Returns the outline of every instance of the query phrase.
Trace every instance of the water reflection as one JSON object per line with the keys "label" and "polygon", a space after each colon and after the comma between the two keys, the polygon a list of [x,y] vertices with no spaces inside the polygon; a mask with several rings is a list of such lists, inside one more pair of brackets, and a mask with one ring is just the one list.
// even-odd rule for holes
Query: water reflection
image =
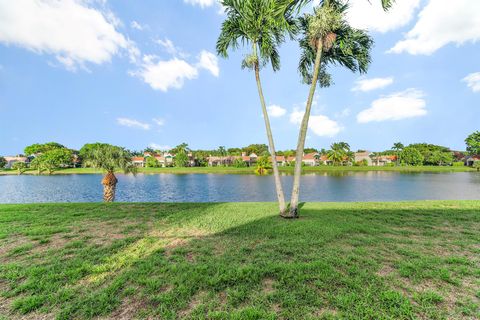
{"label": "water reflection", "polygon": [[[457,173],[407,173],[371,171],[367,172],[344,172],[310,173],[302,176],[302,186],[301,201],[386,201],[436,199],[480,199],[480,173],[473,172]],[[188,174],[180,175],[168,174],[150,175],[140,174],[135,177],[128,175],[119,175],[117,201],[134,202],[144,201],[151,202],[212,202],[235,201],[276,201],[273,176],[200,174]],[[102,199],[101,175],[59,175],[57,176],[0,176],[0,203],[63,202],[96,202]],[[292,175],[283,175],[282,179],[286,195],[290,195],[293,179]]]}

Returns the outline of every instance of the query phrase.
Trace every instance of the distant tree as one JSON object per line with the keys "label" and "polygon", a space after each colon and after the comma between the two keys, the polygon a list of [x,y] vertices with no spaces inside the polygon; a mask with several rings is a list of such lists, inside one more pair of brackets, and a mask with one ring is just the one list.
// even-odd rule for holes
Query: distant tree
{"label": "distant tree", "polygon": [[346,154],[344,150],[343,149],[333,148],[327,152],[327,158],[331,161],[332,161],[334,166],[340,165],[343,161]]}
{"label": "distant tree", "polygon": [[402,164],[414,166],[418,166],[422,165],[424,161],[424,157],[421,152],[414,147],[409,146],[409,147],[404,148],[400,153],[400,157],[401,161]]}
{"label": "distant tree", "polygon": [[112,202],[115,200],[116,186],[118,181],[114,173],[117,170],[121,170],[125,173],[136,173],[136,167],[133,165],[131,160],[132,154],[123,148],[117,146],[107,145],[102,145],[94,150],[85,160],[88,166],[98,169],[104,170],[107,174],[102,178],[102,183],[104,187],[103,198],[105,202]]}
{"label": "distant tree", "polygon": [[153,148],[149,147],[148,147],[144,149],[143,152],[144,153],[155,153],[155,150]]}
{"label": "distant tree", "polygon": [[24,152],[26,156],[34,155],[56,149],[65,149],[65,146],[55,142],[47,142],[49,143],[39,144],[35,144],[28,146],[24,149]]}
{"label": "distant tree", "polygon": [[269,156],[262,156],[258,158],[256,165],[255,173],[259,175],[265,175],[269,173],[269,169],[270,171],[272,169],[272,165]]}
{"label": "distant tree", "polygon": [[400,142],[395,142],[392,148],[395,152],[395,154],[397,158],[396,163],[398,167],[399,164],[399,155],[400,151],[404,149],[405,146]]}
{"label": "distant tree", "polygon": [[470,135],[465,139],[465,142],[467,146],[467,152],[471,155],[480,155],[480,131],[476,131]]}
{"label": "distant tree", "polygon": [[151,156],[147,157],[146,158],[146,167],[152,168],[156,168],[160,167],[160,163],[159,162],[155,157]]}
{"label": "distant tree", "polygon": [[269,155],[268,148],[268,146],[264,144],[252,144],[248,146],[244,148],[243,147],[243,152],[244,152],[248,155],[249,155],[253,153],[259,156],[262,156]]}
{"label": "distant tree", "polygon": [[0,156],[0,169],[2,169],[6,166],[7,162],[5,158]]}
{"label": "distant tree", "polygon": [[454,161],[453,153],[451,152],[447,152],[435,151],[430,154],[429,160],[429,164],[438,165],[438,166],[449,165]]}
{"label": "distant tree", "polygon": [[23,174],[27,169],[27,165],[23,162],[16,162],[12,164],[12,169],[17,170],[18,174],[19,175]]}
{"label": "distant tree", "polygon": [[100,148],[103,148],[109,146],[109,144],[97,142],[95,143],[89,143],[84,145],[79,151],[79,155],[82,159],[91,158],[94,152]]}
{"label": "distant tree", "polygon": [[344,163],[346,157],[347,158],[352,157],[352,153],[351,153],[349,144],[344,142],[336,142],[338,143],[333,143],[331,146],[331,150],[327,151],[327,158],[332,161],[334,165],[340,165]]}
{"label": "distant tree", "polygon": [[295,156],[296,151],[294,150],[286,150],[288,151],[284,151],[283,154],[286,157],[291,157]]}
{"label": "distant tree", "polygon": [[228,150],[227,148],[227,153],[231,155],[238,156],[240,156],[242,152],[243,151],[239,148],[229,148]]}
{"label": "distant tree", "polygon": [[190,152],[190,148],[189,148],[187,143],[181,143],[181,144],[170,150],[170,154],[171,153],[176,155],[177,153],[184,152],[185,154],[189,154],[187,153]]}
{"label": "distant tree", "polygon": [[181,149],[178,153],[177,151],[174,161],[176,167],[187,167],[189,163],[189,159],[187,154],[186,151],[182,150]]}
{"label": "distant tree", "polygon": [[435,161],[434,160],[436,159],[432,159],[432,155],[436,152],[450,152],[450,149],[447,147],[432,144],[422,143],[417,143],[415,144],[411,144],[407,147],[414,148],[417,150],[422,154],[423,158],[423,164],[426,165],[436,165]]}
{"label": "distant tree", "polygon": [[305,154],[317,153],[318,152],[317,149],[313,148],[305,148],[304,151]]}
{"label": "distant tree", "polygon": [[32,160],[31,160],[30,164],[30,168],[37,171],[37,174],[40,175],[43,171],[44,169],[42,168],[41,161],[40,157],[37,157]]}
{"label": "distant tree", "polygon": [[223,157],[227,156],[227,151],[224,146],[220,146],[218,149],[219,156]]}
{"label": "distant tree", "polygon": [[478,172],[479,170],[480,172],[480,161],[475,161],[473,165],[473,168],[476,168]]}
{"label": "distant tree", "polygon": [[34,159],[36,159],[34,167],[38,165],[37,170],[43,171],[47,171],[51,175],[55,170],[61,167],[69,165],[72,161],[72,154],[71,150],[63,148],[64,149],[53,149],[45,152]]}

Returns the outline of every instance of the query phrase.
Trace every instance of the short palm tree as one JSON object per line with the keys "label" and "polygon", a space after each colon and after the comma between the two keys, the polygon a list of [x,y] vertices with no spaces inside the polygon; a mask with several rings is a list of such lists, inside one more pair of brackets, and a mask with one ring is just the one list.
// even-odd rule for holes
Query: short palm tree
{"label": "short palm tree", "polygon": [[331,146],[331,150],[328,151],[327,154],[328,159],[332,161],[334,165],[338,165],[343,163],[346,157],[348,156],[349,148],[348,144],[341,142],[339,143],[333,143]]}
{"label": "short palm tree", "polygon": [[[310,84],[310,90],[303,119],[301,124],[296,153],[296,163],[294,171],[294,181],[290,205],[290,211],[288,217],[293,218],[298,217],[298,209],[300,188],[301,164],[312,104],[317,84],[323,87],[329,86],[331,82],[331,77],[327,72],[327,65],[339,65],[345,67],[353,72],[365,73],[370,63],[370,52],[374,42],[365,31],[353,28],[348,23],[345,18],[345,14],[348,7],[342,0],[323,0],[320,5],[315,8],[313,14],[306,14],[299,19],[300,24],[303,35],[299,42],[302,52],[299,66],[299,70],[305,83]],[[386,10],[392,4],[393,0],[382,0],[382,4]],[[303,4],[311,1],[305,0],[297,0]]]}
{"label": "short palm tree", "polygon": [[[280,70],[280,62],[278,50],[279,45],[284,42],[286,34],[292,36],[296,30],[294,15],[296,10],[295,1],[289,0],[222,0],[221,3],[225,9],[226,18],[222,25],[221,32],[217,42],[217,53],[224,58],[228,58],[228,51],[238,49],[240,45],[245,45],[251,48],[250,54],[246,56],[242,63],[242,67],[254,70],[269,146],[271,158],[276,160],[276,152],[274,142],[260,78],[260,69],[270,63],[274,71]],[[272,165],[280,213],[284,215],[286,211],[285,199],[277,163],[273,160]]]}
{"label": "short palm tree", "polygon": [[115,170],[122,170],[125,174],[130,173],[136,174],[136,167],[133,165],[131,160],[132,154],[123,148],[110,145],[103,144],[88,154],[84,161],[84,165],[105,171],[106,173],[102,180],[102,184],[104,187],[103,198],[104,202],[112,202],[115,200],[116,186],[118,181],[115,175]]}

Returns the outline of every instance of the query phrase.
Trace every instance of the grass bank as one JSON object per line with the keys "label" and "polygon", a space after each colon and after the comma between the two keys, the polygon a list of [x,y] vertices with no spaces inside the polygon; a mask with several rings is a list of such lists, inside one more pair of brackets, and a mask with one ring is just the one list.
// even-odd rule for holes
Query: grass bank
{"label": "grass bank", "polygon": [[[382,167],[372,166],[363,167],[345,166],[319,166],[315,167],[303,167],[303,174],[314,173],[338,173],[379,171],[398,172],[475,172],[476,170],[469,167],[435,166]],[[154,174],[240,174],[254,174],[254,168],[217,167],[196,167],[182,168],[173,167],[169,168],[139,168],[139,173]],[[91,168],[71,168],[56,171],[54,174],[91,174],[100,173],[102,172]],[[279,167],[281,173],[288,174],[293,174],[293,167]],[[0,175],[14,175],[18,173],[13,170],[0,170]],[[36,170],[28,170],[23,174],[37,174]]]}
{"label": "grass bank", "polygon": [[0,314],[6,318],[115,319],[146,318],[171,319],[180,318],[207,319],[478,319],[480,315],[480,201],[424,201],[395,203],[307,203],[303,207],[301,220],[288,221],[277,218],[274,203],[148,204],[64,204],[0,205]]}

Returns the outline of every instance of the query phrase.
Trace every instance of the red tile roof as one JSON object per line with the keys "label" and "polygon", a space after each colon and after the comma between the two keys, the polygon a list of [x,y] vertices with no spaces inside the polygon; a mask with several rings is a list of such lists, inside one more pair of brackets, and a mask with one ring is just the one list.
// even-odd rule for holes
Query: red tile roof
{"label": "red tile roof", "polygon": [[143,162],[145,159],[144,157],[134,157],[133,156],[132,161],[136,162],[141,161]]}

